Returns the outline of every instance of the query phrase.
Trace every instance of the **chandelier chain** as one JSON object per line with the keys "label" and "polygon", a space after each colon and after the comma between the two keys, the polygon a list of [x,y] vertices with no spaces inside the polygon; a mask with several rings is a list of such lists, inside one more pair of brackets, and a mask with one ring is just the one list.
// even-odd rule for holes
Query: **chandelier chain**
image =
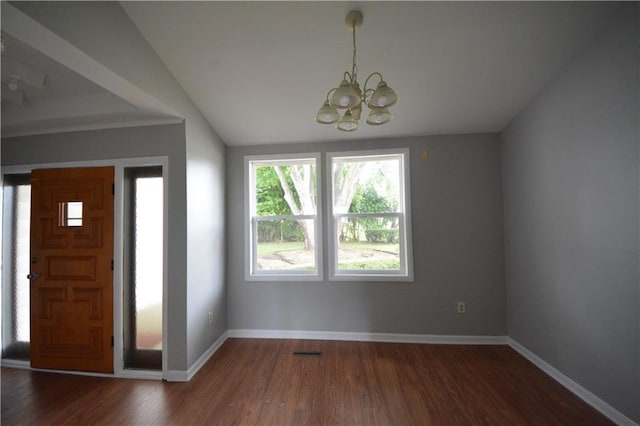
{"label": "chandelier chain", "polygon": [[355,20],[352,24],[352,30],[353,48],[352,69],[352,83],[358,82],[357,81],[357,75],[356,54],[356,25]]}

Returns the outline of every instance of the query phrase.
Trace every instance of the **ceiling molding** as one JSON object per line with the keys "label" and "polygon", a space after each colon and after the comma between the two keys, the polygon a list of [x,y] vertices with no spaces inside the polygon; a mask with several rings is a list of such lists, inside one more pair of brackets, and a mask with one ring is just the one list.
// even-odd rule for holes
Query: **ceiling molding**
{"label": "ceiling molding", "polygon": [[121,128],[160,125],[177,124],[182,123],[184,119],[177,117],[169,117],[159,118],[155,117],[147,118],[131,118],[133,117],[121,118],[119,122],[115,117],[107,115],[101,115],[102,118],[108,121],[101,123],[94,122],[87,124],[78,124],[75,119],[73,124],[66,123],[64,120],[51,120],[44,123],[36,123],[32,122],[24,123],[18,128],[7,128],[2,130],[2,137],[4,138],[50,134],[63,133]]}
{"label": "ceiling molding", "polygon": [[22,107],[8,107],[3,110],[2,121],[3,131],[21,123],[58,119],[70,120],[74,117],[83,117],[113,114],[128,114],[139,115],[141,111],[112,94],[107,92],[75,96],[43,99],[35,102],[30,101]]}

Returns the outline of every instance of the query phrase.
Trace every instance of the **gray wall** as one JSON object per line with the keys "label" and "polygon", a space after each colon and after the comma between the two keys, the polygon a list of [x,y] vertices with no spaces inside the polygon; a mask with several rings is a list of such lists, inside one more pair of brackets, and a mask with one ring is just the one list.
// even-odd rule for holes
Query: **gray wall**
{"label": "gray wall", "polygon": [[625,16],[595,42],[590,49],[572,61],[507,128],[502,137],[502,157],[508,321],[509,336],[636,422],[640,422],[640,354],[638,248],[639,177],[638,172],[638,98],[638,3],[626,5]]}
{"label": "gray wall", "polygon": [[[188,366],[192,366],[227,329],[226,283],[225,178],[225,164],[226,146],[207,128],[192,125],[188,120],[186,124],[187,136],[187,232],[188,236],[187,259],[187,328]],[[208,321],[208,314],[211,310],[214,315],[214,322],[211,326]]]}
{"label": "gray wall", "polygon": [[[176,294],[173,303],[181,307],[174,310],[170,319],[172,328],[176,330],[175,339],[182,338],[181,342],[170,349],[173,353],[169,365],[170,370],[187,370],[226,331],[225,290],[224,189],[225,167],[224,162],[225,146],[124,11],[118,2],[12,2],[14,6],[66,40],[120,76],[160,101],[185,119],[185,130],[182,141],[186,154],[186,180],[182,192],[186,192],[187,219],[185,252],[179,254],[187,259],[186,272],[172,285],[181,286],[183,294]],[[208,324],[207,315],[210,310],[214,311],[214,326]]]}
{"label": "gray wall", "polygon": [[168,330],[168,358],[170,366],[178,364],[184,359],[186,346],[184,329],[179,319],[184,318],[186,295],[184,290],[187,267],[186,232],[187,227],[186,194],[185,130],[183,124],[154,126],[30,136],[2,139],[1,150],[2,166],[81,161],[158,156],[169,156],[169,203],[168,218],[170,225],[167,238],[170,263],[168,268],[169,296],[167,300],[170,320]]}
{"label": "gray wall", "polygon": [[[497,134],[441,136],[402,139],[252,147],[231,147],[227,149],[228,281],[228,321],[230,329],[258,329],[460,335],[506,335],[506,326],[499,142]],[[244,155],[309,152],[331,152],[392,147],[410,147],[411,194],[415,282],[245,282],[244,277],[244,192],[243,159]],[[456,313],[456,301],[467,301],[467,313],[463,315]],[[420,158],[422,149],[429,149],[431,156],[426,162]]]}

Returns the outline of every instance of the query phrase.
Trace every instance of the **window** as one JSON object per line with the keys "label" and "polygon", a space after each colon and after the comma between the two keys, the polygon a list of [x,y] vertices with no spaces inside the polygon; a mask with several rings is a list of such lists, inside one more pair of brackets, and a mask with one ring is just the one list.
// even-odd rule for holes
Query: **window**
{"label": "window", "polygon": [[58,216],[59,217],[58,224],[61,227],[82,227],[83,209],[83,203],[80,201],[70,201],[66,202],[60,202],[58,210],[59,211]]}
{"label": "window", "polygon": [[3,199],[3,229],[2,254],[3,260],[2,295],[2,358],[28,360],[30,345],[30,282],[27,276],[30,271],[30,215],[31,197],[30,174],[4,175]]}
{"label": "window", "polygon": [[162,351],[163,343],[162,322],[163,268],[163,185],[162,166],[124,168],[125,187],[124,278],[124,368],[162,369]]}
{"label": "window", "polygon": [[321,228],[319,155],[245,156],[246,191],[245,195],[246,229],[246,280],[322,280],[324,265],[322,261],[322,246],[324,238],[328,244],[329,262],[328,268],[331,280],[413,281],[410,213],[408,149],[356,152],[327,154],[328,212],[326,225],[330,231],[323,234]]}
{"label": "window", "polygon": [[248,180],[248,189],[246,193],[247,249],[247,280],[292,279],[298,280],[303,279],[320,280],[322,273],[321,225],[318,219],[318,212],[320,207],[318,167],[319,155],[315,154],[285,156],[251,156],[245,158],[245,174]]}
{"label": "window", "polygon": [[328,154],[330,184],[329,223],[329,247],[332,254],[330,261],[330,275],[332,280],[412,280],[412,258],[409,207],[408,150],[387,150],[362,153],[340,153]]}

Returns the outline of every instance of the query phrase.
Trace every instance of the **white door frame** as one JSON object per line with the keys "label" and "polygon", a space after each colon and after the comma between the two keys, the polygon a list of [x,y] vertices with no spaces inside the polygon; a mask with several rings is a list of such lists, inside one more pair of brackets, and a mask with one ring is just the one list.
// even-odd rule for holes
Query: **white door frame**
{"label": "white door frame", "polygon": [[[167,358],[169,345],[168,338],[168,252],[169,182],[169,168],[167,156],[155,156],[120,159],[51,163],[7,166],[2,166],[2,176],[9,174],[25,174],[37,169],[61,168],[96,167],[113,166],[115,171],[114,216],[114,245],[113,249],[114,263],[113,291],[114,313],[114,371],[113,375],[107,374],[73,371],[59,371],[69,374],[76,374],[94,376],[160,380],[167,378],[168,366]],[[162,348],[162,371],[124,369],[123,314],[124,310],[123,301],[123,287],[124,267],[123,263],[124,227],[124,168],[143,166],[162,166],[164,203],[163,230],[163,277],[162,335],[163,341]],[[2,360],[2,366],[28,369],[32,369],[28,362],[7,360]],[[41,371],[57,371],[55,370],[37,370]]]}

